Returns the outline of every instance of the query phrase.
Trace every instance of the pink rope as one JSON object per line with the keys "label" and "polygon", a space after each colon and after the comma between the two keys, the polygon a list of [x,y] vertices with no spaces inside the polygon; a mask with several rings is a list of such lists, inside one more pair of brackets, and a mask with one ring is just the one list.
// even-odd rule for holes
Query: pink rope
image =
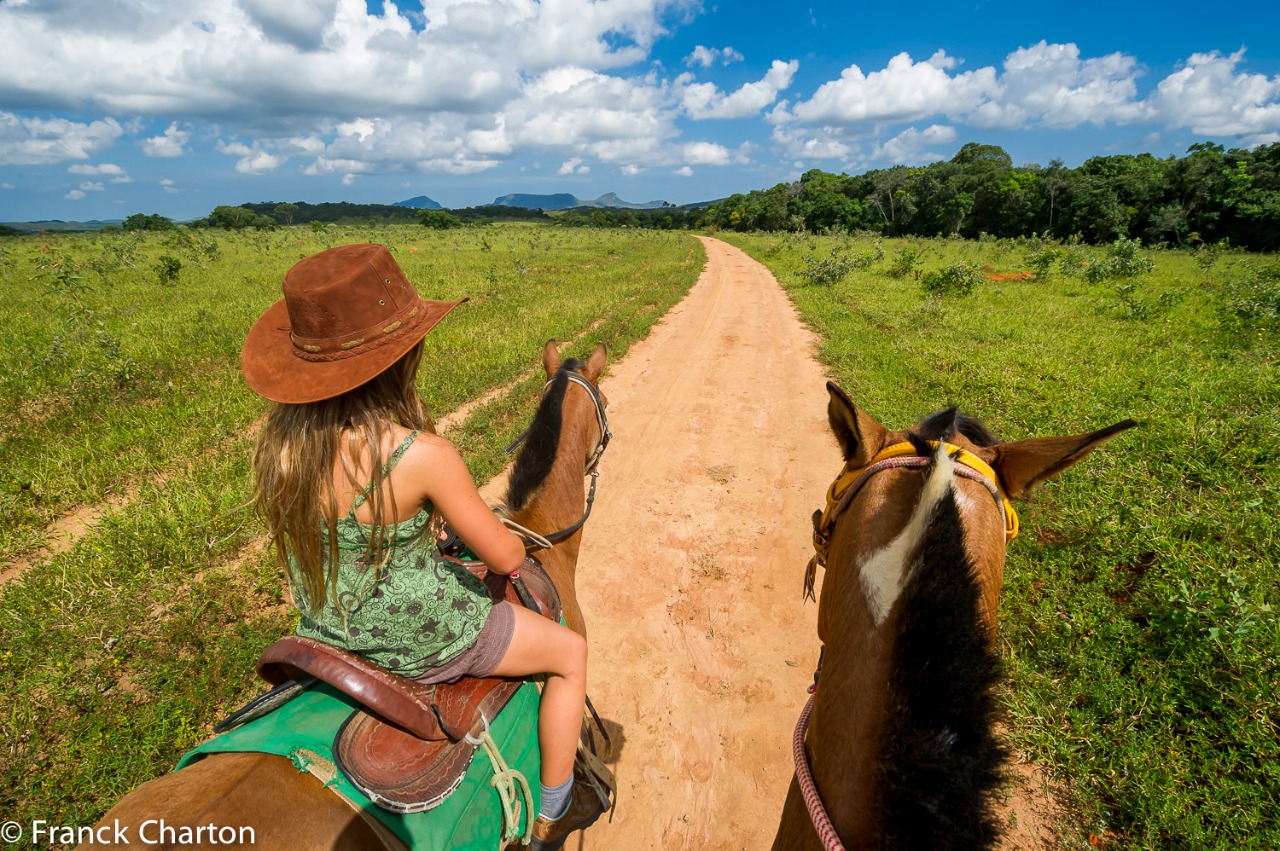
{"label": "pink rope", "polygon": [[813,825],[826,851],[844,851],[844,847],[827,814],[813,780],[804,746],[804,739],[810,715],[814,704],[815,696],[811,696],[800,716],[793,738],[793,750],[795,762],[795,774]]}

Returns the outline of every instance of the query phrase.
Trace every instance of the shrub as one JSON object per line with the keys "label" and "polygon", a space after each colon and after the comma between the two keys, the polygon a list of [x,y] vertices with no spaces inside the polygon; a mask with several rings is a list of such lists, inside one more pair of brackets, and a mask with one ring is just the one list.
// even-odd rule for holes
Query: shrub
{"label": "shrub", "polygon": [[1223,283],[1218,290],[1218,312],[1221,325],[1229,334],[1280,334],[1280,264],[1268,266],[1246,266],[1247,274],[1241,277],[1234,277]]}
{"label": "shrub", "polygon": [[462,221],[445,210],[423,210],[418,213],[418,221],[427,228],[443,230],[462,227]]}
{"label": "shrub", "polygon": [[852,259],[853,269],[866,269],[883,258],[885,254],[883,243],[877,239],[870,250],[858,254]]}
{"label": "shrub", "polygon": [[159,282],[163,285],[172,285],[176,283],[182,267],[181,261],[177,258],[171,255],[166,254],[159,257],[154,267],[153,267],[158,277]]}
{"label": "shrub", "polygon": [[910,247],[902,247],[895,255],[887,272],[891,277],[900,278],[905,277],[913,272],[920,261],[921,250]]}
{"label": "shrub", "polygon": [[1092,283],[1100,283],[1114,278],[1127,279],[1150,273],[1156,268],[1154,262],[1140,253],[1141,245],[1137,240],[1132,240],[1121,237],[1108,247],[1108,256],[1089,265],[1085,271],[1085,277]]}
{"label": "shrub", "polygon": [[1066,253],[1060,248],[1046,245],[1030,252],[1027,256],[1026,262],[1037,280],[1042,280],[1047,278],[1056,266],[1060,264]]}
{"label": "shrub", "polygon": [[973,292],[980,279],[979,272],[969,264],[956,263],[939,270],[929,270],[922,273],[920,279],[922,289],[929,294],[941,296],[951,295],[964,296]]}
{"label": "shrub", "polygon": [[811,285],[831,286],[843,280],[856,266],[856,258],[850,258],[848,254],[833,247],[829,257],[820,258],[812,254],[808,255],[803,258],[804,269],[800,272],[800,276]]}

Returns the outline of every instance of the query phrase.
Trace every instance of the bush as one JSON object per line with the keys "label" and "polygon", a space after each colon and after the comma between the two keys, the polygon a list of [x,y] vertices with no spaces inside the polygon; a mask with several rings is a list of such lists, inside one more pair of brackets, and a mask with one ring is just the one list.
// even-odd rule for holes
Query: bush
{"label": "bush", "polygon": [[1150,273],[1155,269],[1155,263],[1140,253],[1141,244],[1136,240],[1120,238],[1108,247],[1108,256],[1101,260],[1095,260],[1085,271],[1085,277],[1092,283],[1100,283],[1114,278],[1127,279]]}
{"label": "bush", "polygon": [[883,258],[885,254],[883,243],[877,239],[870,250],[858,254],[852,259],[853,269],[866,269]]}
{"label": "bush", "polygon": [[425,227],[442,230],[462,227],[462,221],[445,210],[423,210],[418,213],[418,220]]}
{"label": "bush", "polygon": [[956,263],[939,270],[929,270],[922,273],[920,279],[922,289],[929,294],[943,296],[949,295],[964,296],[973,292],[980,280],[979,272],[969,264]]}
{"label": "bush", "polygon": [[176,283],[182,268],[182,263],[179,259],[171,255],[166,254],[159,257],[154,267],[153,267],[158,277],[159,282],[163,285],[172,285]]}
{"label": "bush", "polygon": [[1060,248],[1046,245],[1032,251],[1027,255],[1026,262],[1037,280],[1047,279],[1052,271],[1063,259],[1066,253]]}
{"label": "bush", "polygon": [[918,248],[904,247],[897,252],[888,270],[888,274],[892,277],[899,278],[905,277],[913,272],[920,261],[921,252]]}
{"label": "bush", "polygon": [[841,281],[856,267],[857,261],[846,254],[833,247],[828,258],[820,258],[811,254],[803,257],[804,268],[800,273],[801,277],[811,285],[832,286]]}
{"label": "bush", "polygon": [[1248,265],[1246,275],[1228,280],[1218,289],[1218,315],[1224,330],[1233,334],[1280,334],[1280,265],[1260,266]]}

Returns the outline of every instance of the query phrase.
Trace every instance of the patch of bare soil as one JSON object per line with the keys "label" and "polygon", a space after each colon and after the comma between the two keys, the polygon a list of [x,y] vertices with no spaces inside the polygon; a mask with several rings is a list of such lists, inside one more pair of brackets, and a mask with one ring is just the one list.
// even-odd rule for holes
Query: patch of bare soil
{"label": "patch of bare soil", "polygon": [[[571,848],[617,851],[656,849],[762,849],[770,846],[793,770],[789,742],[817,660],[816,604],[801,602],[802,570],[811,553],[811,518],[841,460],[827,426],[825,376],[815,357],[815,341],[769,270],[722,241],[704,239],[709,261],[694,288],[624,360],[612,365],[603,382],[614,440],[603,460],[599,494],[578,562],[578,591],[587,620],[590,649],[589,691],[615,740],[619,802],[611,824],[603,821],[571,841]],[[1013,768],[1022,781],[1010,790],[1010,849],[1037,849],[1054,811],[1026,765]],[[500,480],[483,489],[490,500],[499,496]]]}
{"label": "patch of bare soil", "polygon": [[34,551],[20,555],[0,569],[0,588],[20,576],[35,563],[49,559],[67,550],[90,528],[109,512],[124,507],[134,498],[133,492],[113,497],[102,503],[78,507],[58,518],[49,528],[46,544]]}

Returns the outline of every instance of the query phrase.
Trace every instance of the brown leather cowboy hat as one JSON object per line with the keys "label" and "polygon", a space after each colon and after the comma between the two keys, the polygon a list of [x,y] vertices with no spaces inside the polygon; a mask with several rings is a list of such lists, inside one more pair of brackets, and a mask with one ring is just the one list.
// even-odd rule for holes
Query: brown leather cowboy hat
{"label": "brown leather cowboy hat", "polygon": [[282,281],[284,298],[266,311],[250,330],[242,350],[241,364],[244,377],[254,391],[272,401],[297,404],[332,398],[363,384],[385,370],[416,345],[446,314],[463,301],[434,301],[421,298],[384,245],[358,244],[335,247],[304,258],[290,269]]}

